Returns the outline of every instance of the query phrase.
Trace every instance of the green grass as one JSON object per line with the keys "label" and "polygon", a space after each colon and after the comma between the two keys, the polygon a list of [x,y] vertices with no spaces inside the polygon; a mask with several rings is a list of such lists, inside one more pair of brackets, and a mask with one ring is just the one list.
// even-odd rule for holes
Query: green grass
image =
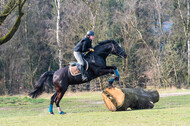
{"label": "green grass", "polygon": [[49,103],[49,99],[45,98],[33,99],[26,97],[0,97],[0,126],[76,126],[122,126],[166,126],[170,125],[175,126],[186,126],[190,125],[190,95],[178,96],[167,97],[161,98],[159,102],[154,105],[156,106],[152,109],[140,110],[132,110],[120,112],[110,112],[102,102],[101,92],[90,92],[88,93],[80,93],[75,95],[69,96],[64,97],[60,103],[61,107],[68,114],[64,115],[59,115],[55,106],[54,109],[55,115],[49,115],[48,112]]}
{"label": "green grass", "polygon": [[37,103],[35,104],[42,103],[46,100],[42,99],[33,99],[26,97],[22,98],[16,97],[0,97],[0,107],[7,106],[11,106],[22,105],[33,104]]}

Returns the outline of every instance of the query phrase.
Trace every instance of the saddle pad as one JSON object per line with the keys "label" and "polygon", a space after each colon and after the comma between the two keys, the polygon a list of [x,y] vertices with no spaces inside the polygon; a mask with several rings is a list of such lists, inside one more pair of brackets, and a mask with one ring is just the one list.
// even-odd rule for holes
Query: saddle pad
{"label": "saddle pad", "polygon": [[[70,65],[69,68],[69,70],[72,76],[76,76],[81,74],[80,70],[76,67],[78,66],[74,66]],[[84,60],[86,63],[86,70],[87,72],[89,65],[88,67],[88,63],[84,58]]]}
{"label": "saddle pad", "polygon": [[70,64],[69,69],[69,70],[72,76],[76,76],[81,74],[82,73],[78,70],[77,66],[71,66]]}

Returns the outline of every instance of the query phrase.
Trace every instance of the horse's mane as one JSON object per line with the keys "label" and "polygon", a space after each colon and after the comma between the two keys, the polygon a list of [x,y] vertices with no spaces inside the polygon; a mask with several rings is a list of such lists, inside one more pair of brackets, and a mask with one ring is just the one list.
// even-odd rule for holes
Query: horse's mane
{"label": "horse's mane", "polygon": [[[101,48],[102,48],[103,45],[110,43],[111,45],[111,43],[115,44],[118,43],[114,40],[106,40],[99,42],[94,48],[95,50]],[[86,58],[89,57],[90,57],[90,55],[94,52],[89,51],[85,56]]]}
{"label": "horse's mane", "polygon": [[97,43],[99,44],[94,47],[95,48],[105,44],[110,43],[112,42],[113,44],[117,43],[113,40],[104,40],[104,41]]}

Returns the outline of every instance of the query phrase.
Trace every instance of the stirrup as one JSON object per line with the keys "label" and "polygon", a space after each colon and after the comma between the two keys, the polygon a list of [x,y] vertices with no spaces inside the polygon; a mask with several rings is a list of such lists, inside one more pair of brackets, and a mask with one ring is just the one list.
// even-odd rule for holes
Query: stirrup
{"label": "stirrup", "polygon": [[82,76],[82,80],[84,81],[88,80],[87,76],[83,75],[85,76]]}

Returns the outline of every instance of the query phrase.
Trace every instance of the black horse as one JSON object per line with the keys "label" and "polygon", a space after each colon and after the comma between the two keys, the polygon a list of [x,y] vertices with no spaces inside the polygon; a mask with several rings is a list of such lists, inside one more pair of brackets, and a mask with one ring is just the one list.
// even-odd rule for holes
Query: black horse
{"label": "black horse", "polygon": [[[50,114],[53,114],[53,105],[54,101],[55,103],[58,108],[59,114],[64,114],[59,105],[59,103],[63,96],[67,90],[69,85],[72,85],[84,83],[89,81],[100,76],[105,75],[110,73],[113,74],[114,74],[115,71],[117,75],[119,75],[116,67],[114,66],[106,66],[106,59],[109,54],[113,54],[118,56],[121,57],[125,58],[128,56],[127,55],[120,45],[116,42],[113,40],[106,40],[104,41],[99,43],[94,49],[96,51],[87,53],[84,57],[85,60],[88,61],[89,67],[87,71],[88,75],[88,79],[87,81],[83,81],[81,75],[82,74],[75,76],[71,75],[70,71],[69,70],[69,66],[62,68],[54,72],[52,71],[48,71],[42,74],[36,84],[35,87],[34,91],[28,94],[33,98],[37,98],[43,91],[43,87],[44,83],[50,83],[53,81],[54,87],[55,85],[56,92],[51,98],[51,100],[49,110]],[[92,61],[95,60],[95,62]]]}

